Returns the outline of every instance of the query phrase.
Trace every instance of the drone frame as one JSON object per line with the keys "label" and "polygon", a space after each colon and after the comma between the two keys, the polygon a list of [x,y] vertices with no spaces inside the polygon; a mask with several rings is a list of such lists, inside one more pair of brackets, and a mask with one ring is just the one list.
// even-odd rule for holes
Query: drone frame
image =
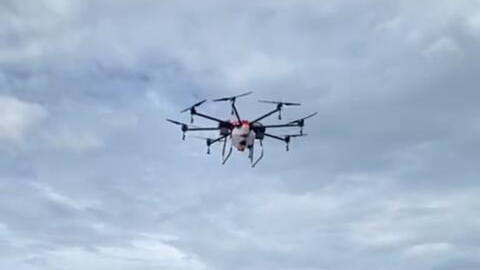
{"label": "drone frame", "polygon": [[[282,120],[281,112],[284,106],[298,106],[302,104],[297,103],[270,101],[261,100],[258,102],[275,104],[276,108],[249,122],[251,128],[256,134],[255,140],[259,141],[262,150],[260,155],[254,162],[254,144],[249,149],[249,157],[253,168],[257,165],[264,156],[263,143],[264,138],[266,137],[284,142],[286,145],[286,151],[289,151],[289,146],[291,138],[305,136],[307,135],[303,133],[303,128],[305,124],[305,120],[316,115],[316,112],[302,118],[282,124],[264,125],[259,122],[278,112],[278,119]],[[232,144],[228,153],[225,157],[227,138],[231,137],[232,131],[236,126],[235,124],[203,113],[198,112],[196,108],[208,100],[205,99],[181,111],[181,113],[190,111],[190,124],[194,124],[194,115],[218,123],[218,127],[191,127],[187,124],[169,119],[167,121],[180,126],[183,134],[181,139],[185,140],[185,133],[195,131],[220,131],[220,136],[214,139],[206,138],[207,150],[207,154],[210,154],[210,149],[211,145],[223,141],[222,156],[222,164],[226,163],[232,152]],[[238,121],[238,125],[243,121],[235,104],[237,98],[252,94],[252,91],[235,96],[227,97],[213,100],[214,102],[229,101],[231,108],[231,113]],[[267,129],[278,128],[287,128],[290,127],[300,127],[299,134],[285,135],[274,135],[266,132]]]}

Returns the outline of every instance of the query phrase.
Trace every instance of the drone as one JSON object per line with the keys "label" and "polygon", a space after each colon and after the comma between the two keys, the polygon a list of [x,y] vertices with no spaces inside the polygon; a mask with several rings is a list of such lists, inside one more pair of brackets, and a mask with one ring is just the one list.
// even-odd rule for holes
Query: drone
{"label": "drone", "polygon": [[[219,138],[206,138],[195,136],[192,137],[203,139],[206,141],[207,149],[207,154],[210,154],[210,147],[214,144],[219,143],[223,143],[222,154],[222,165],[227,162],[232,153],[232,149],[235,148],[239,151],[243,152],[248,149],[251,166],[254,167],[264,158],[263,139],[268,138],[284,142],[286,145],[286,151],[289,151],[289,146],[292,138],[307,136],[303,132],[305,120],[316,115],[316,112],[302,118],[282,124],[268,125],[264,125],[260,122],[273,114],[278,113],[278,119],[282,121],[282,110],[284,106],[300,106],[300,103],[285,102],[265,100],[259,100],[259,102],[275,105],[275,109],[251,121],[242,119],[235,104],[237,99],[254,93],[252,91],[238,95],[211,100],[214,102],[230,102],[231,110],[231,114],[236,120],[224,120],[201,113],[197,111],[198,107],[206,102],[206,99],[199,102],[181,111],[180,113],[190,112],[190,125],[185,123],[169,119],[166,120],[181,127],[182,134],[182,140],[185,140],[187,132],[204,131],[219,131]],[[300,127],[299,134],[279,135],[274,135],[267,132],[269,129],[282,128],[288,128],[291,127]],[[203,127],[191,126],[194,122],[194,116],[200,117],[217,123],[217,127]],[[254,160],[254,148],[257,140],[261,148],[261,154]],[[229,152],[226,153],[227,142],[229,138],[231,142]]]}

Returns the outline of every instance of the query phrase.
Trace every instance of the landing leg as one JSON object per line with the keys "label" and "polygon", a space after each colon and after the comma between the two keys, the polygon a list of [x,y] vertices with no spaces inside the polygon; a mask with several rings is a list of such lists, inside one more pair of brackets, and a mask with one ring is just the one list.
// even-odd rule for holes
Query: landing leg
{"label": "landing leg", "polygon": [[227,138],[225,138],[224,141],[222,151],[222,158],[226,157],[225,156],[226,145],[227,143]]}
{"label": "landing leg", "polygon": [[253,144],[250,148],[249,146],[249,156],[248,156],[250,160],[252,165],[253,165],[254,148],[254,146]]}
{"label": "landing leg", "polygon": [[231,145],[228,153],[226,157],[223,157],[223,160],[222,165],[224,165],[227,161],[232,153],[232,147]]}
{"label": "landing leg", "polygon": [[[262,159],[264,155],[263,141],[261,140],[259,141],[261,148],[261,153],[257,160],[252,164],[252,168],[254,168]],[[252,157],[253,159],[253,154]]]}

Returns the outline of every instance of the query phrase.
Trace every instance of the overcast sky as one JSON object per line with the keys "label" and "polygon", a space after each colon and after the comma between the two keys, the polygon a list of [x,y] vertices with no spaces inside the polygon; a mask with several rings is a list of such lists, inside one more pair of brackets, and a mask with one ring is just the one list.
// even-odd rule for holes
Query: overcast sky
{"label": "overcast sky", "polygon": [[[23,270],[268,270],[386,270],[480,270],[480,80],[480,2],[475,0],[362,0],[354,1],[326,0],[206,1],[162,0],[0,0],[0,268]],[[165,121],[166,117],[188,122],[189,116],[177,112],[199,100],[217,98],[253,90],[254,94],[238,101],[241,115],[249,120],[272,107],[256,102],[259,98],[301,102],[305,106],[284,109],[286,121],[318,111],[319,115],[307,121],[307,137],[293,140],[289,153],[279,141],[265,141],[265,160],[252,170],[245,153],[234,152],[229,163],[222,167],[220,149],[215,146],[207,157],[204,142],[192,138],[182,143],[179,128]],[[230,118],[227,104],[202,104],[201,111]],[[298,132],[294,129],[272,131],[276,134]],[[263,123],[279,123],[275,116]]]}

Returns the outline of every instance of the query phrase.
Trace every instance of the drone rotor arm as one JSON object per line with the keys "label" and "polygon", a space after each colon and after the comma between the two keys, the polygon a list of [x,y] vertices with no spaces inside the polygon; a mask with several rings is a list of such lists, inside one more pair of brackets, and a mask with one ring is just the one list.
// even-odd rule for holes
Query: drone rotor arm
{"label": "drone rotor arm", "polygon": [[277,107],[276,109],[269,112],[259,117],[251,122],[251,124],[256,123],[270,116],[275,113],[279,112],[281,109],[281,107]]}
{"label": "drone rotor arm", "polygon": [[221,129],[218,127],[200,127],[198,128],[188,128],[187,132],[188,131],[215,131]]}
{"label": "drone rotor arm", "polygon": [[[265,133],[264,135],[271,138],[282,141],[285,143],[286,143],[286,151],[289,151],[289,146],[291,139],[291,138],[300,137],[306,136],[306,134],[300,133],[300,134],[282,135],[281,136]],[[284,137],[281,137],[282,136]]]}
{"label": "drone rotor arm", "polygon": [[213,121],[220,123],[226,122],[222,120],[215,117],[210,116],[202,113],[199,113],[195,111],[194,110],[193,115],[194,115],[207,119]]}
{"label": "drone rotor arm", "polygon": [[[198,136],[189,136],[189,137],[198,139],[205,140],[207,147],[207,154],[210,154],[210,149],[211,145],[212,145],[219,142],[223,141],[225,138],[225,143],[226,141],[226,137],[229,135],[223,135],[225,136],[221,136],[215,139],[210,138],[206,137]],[[202,130],[204,130],[203,128]]]}
{"label": "drone rotor arm", "polygon": [[234,102],[233,104],[232,102],[231,107],[232,105],[232,110],[236,117],[239,123],[241,122],[241,118],[237,109]]}
{"label": "drone rotor arm", "polygon": [[239,95],[227,97],[216,99],[212,100],[215,102],[230,101],[231,103],[231,107],[232,115],[235,115],[236,119],[237,117],[238,122],[241,122],[241,118],[239,114],[238,110],[235,105],[235,102],[237,98],[242,97],[249,95],[253,93],[254,92],[250,91]]}
{"label": "drone rotor arm", "polygon": [[225,136],[221,136],[217,138],[210,141],[210,145],[220,142],[227,138],[229,135],[223,135]]}
{"label": "drone rotor arm", "polygon": [[298,123],[297,123],[293,122],[295,123],[290,123],[274,125],[264,125],[263,127],[267,129],[270,128],[280,128],[295,127],[299,126]]}
{"label": "drone rotor arm", "polygon": [[273,139],[279,140],[286,143],[288,141],[285,138],[278,136],[266,133],[264,133],[265,136]]}

